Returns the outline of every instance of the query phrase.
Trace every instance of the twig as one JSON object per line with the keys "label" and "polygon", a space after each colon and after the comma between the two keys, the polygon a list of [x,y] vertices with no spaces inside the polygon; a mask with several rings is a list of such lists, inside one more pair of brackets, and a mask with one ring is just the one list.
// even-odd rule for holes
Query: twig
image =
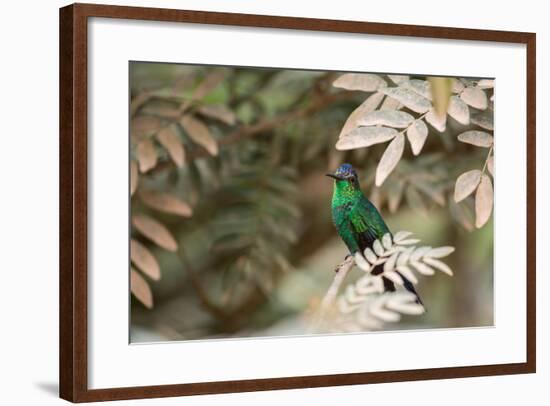
{"label": "twig", "polygon": [[317,317],[314,324],[314,330],[318,330],[322,328],[326,317],[332,308],[333,306],[341,286],[347,275],[351,270],[355,264],[355,258],[350,255],[342,263],[337,266],[335,276],[329,288],[321,302]]}

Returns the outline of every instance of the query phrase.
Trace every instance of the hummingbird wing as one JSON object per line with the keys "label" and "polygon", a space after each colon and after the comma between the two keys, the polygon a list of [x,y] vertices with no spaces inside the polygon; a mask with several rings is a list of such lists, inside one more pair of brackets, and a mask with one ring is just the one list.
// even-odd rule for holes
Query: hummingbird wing
{"label": "hummingbird wing", "polygon": [[370,249],[376,239],[381,239],[383,235],[390,232],[382,217],[376,208],[365,196],[360,197],[350,209],[349,218],[354,231],[355,237],[361,251],[368,247]]}
{"label": "hummingbird wing", "polygon": [[[362,196],[350,209],[349,214],[350,223],[354,231],[356,242],[362,252],[366,247],[371,248],[376,239],[381,239],[386,233],[390,233],[389,229],[377,209],[366,197]],[[406,290],[412,293],[416,296],[417,302],[423,306],[422,300],[416,291],[413,284],[400,273],[398,272],[404,282],[404,286]],[[394,283],[385,277],[383,277],[384,287],[384,291],[395,291]],[[372,274],[378,274],[383,272],[383,265],[378,265],[373,269]]]}

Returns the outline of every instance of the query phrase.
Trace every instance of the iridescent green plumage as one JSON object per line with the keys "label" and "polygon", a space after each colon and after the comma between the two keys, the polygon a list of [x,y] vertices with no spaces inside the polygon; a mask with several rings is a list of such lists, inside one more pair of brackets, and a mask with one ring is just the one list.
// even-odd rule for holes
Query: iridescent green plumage
{"label": "iridescent green plumage", "polygon": [[381,239],[389,230],[380,214],[376,208],[363,194],[358,186],[355,186],[356,181],[347,180],[335,180],[334,191],[332,201],[332,214],[334,223],[339,234],[352,254],[358,251],[363,251],[366,247],[371,247],[373,242],[377,239]]}
{"label": "iridescent green plumage", "polygon": [[[332,200],[332,217],[337,231],[352,255],[358,252],[362,252],[367,248],[371,248],[375,240],[380,239],[387,233],[391,233],[385,222],[377,209],[361,191],[356,172],[350,164],[342,164],[334,174],[326,174],[334,179],[334,188]],[[411,282],[401,275],[406,289],[416,295],[418,303],[422,303]],[[394,292],[395,286],[391,281],[383,277],[385,290]],[[372,274],[378,274],[383,272],[383,267],[379,265],[373,269]]]}

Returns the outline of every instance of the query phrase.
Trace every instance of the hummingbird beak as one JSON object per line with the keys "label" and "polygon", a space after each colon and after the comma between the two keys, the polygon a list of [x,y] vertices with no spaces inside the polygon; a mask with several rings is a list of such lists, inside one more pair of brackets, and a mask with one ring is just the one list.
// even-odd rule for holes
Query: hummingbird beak
{"label": "hummingbird beak", "polygon": [[331,173],[327,173],[326,176],[333,178],[336,180],[343,180],[343,178]]}

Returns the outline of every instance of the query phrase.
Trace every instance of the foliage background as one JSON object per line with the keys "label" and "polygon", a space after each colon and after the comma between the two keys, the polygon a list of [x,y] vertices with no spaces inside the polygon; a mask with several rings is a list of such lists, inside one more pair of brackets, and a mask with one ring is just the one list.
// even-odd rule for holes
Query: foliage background
{"label": "foliage background", "polygon": [[[307,333],[308,320],[332,280],[334,268],[347,253],[330,220],[331,181],[323,175],[345,161],[359,168],[363,190],[380,209],[391,230],[412,230],[426,245],[453,245],[457,250],[447,261],[456,273],[451,281],[442,274],[423,280],[418,289],[428,309],[428,314],[408,318],[387,328],[467,327],[493,324],[492,220],[479,230],[474,227],[472,196],[457,205],[452,198],[455,180],[462,172],[482,166],[488,151],[456,141],[458,134],[476,125],[463,125],[449,118],[443,133],[430,126],[427,141],[418,157],[407,148],[395,170],[379,188],[373,178],[385,146],[381,145],[341,152],[334,147],[347,117],[365,100],[365,92],[344,90],[331,86],[341,73],[242,68],[229,68],[149,63],[131,63],[131,95],[132,239],[142,248],[132,250],[133,289],[130,332],[132,342],[242,336],[290,335]],[[405,178],[401,191],[391,186]]]}

